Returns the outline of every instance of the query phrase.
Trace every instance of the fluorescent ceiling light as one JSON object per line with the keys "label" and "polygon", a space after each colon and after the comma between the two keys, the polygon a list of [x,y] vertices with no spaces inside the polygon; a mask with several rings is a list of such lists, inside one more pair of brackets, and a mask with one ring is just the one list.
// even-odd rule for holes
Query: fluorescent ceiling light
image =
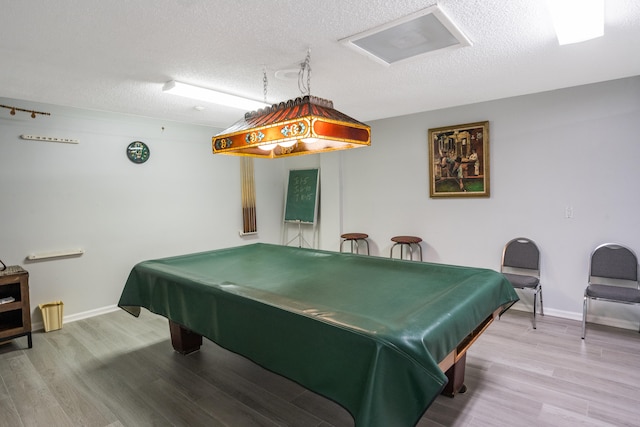
{"label": "fluorescent ceiling light", "polygon": [[604,35],[604,0],[546,0],[551,13],[559,44],[562,45],[576,43],[600,37]]}
{"label": "fluorescent ceiling light", "polygon": [[198,100],[244,110],[257,110],[271,105],[266,103],[229,94],[209,89],[191,85],[172,80],[166,83],[163,87],[163,92]]}

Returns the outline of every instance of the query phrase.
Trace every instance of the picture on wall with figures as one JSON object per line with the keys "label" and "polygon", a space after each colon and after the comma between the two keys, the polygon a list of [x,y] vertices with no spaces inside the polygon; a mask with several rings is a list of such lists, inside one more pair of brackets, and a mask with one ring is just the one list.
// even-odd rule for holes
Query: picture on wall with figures
{"label": "picture on wall with figures", "polygon": [[489,178],[489,121],[429,129],[428,134],[429,169],[429,185],[430,197],[434,198],[445,197],[489,197],[490,193]]}

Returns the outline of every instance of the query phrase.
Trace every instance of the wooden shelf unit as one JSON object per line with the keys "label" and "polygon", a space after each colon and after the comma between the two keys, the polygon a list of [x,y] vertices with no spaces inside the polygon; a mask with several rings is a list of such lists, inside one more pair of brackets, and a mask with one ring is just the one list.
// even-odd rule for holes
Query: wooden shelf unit
{"label": "wooden shelf unit", "polygon": [[28,272],[23,269],[19,266],[9,266],[4,270],[0,272],[0,299],[12,297],[16,300],[12,302],[0,304],[0,342],[24,336],[27,336],[28,342],[28,347],[32,349],[32,341],[31,318],[29,295]]}

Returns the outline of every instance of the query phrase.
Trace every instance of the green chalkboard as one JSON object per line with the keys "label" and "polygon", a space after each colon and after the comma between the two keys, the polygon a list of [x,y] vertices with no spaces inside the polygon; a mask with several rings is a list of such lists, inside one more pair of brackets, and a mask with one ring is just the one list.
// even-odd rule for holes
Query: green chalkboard
{"label": "green chalkboard", "polygon": [[304,170],[290,170],[286,197],[284,221],[308,223],[316,223],[316,218],[318,195],[319,172],[318,169],[308,169]]}

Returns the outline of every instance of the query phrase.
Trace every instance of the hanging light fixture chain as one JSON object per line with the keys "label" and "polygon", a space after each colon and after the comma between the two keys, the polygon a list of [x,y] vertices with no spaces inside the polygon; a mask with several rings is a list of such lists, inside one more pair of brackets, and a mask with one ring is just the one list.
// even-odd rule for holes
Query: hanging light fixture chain
{"label": "hanging light fixture chain", "polygon": [[310,60],[310,49],[308,49],[307,55],[305,61],[307,69],[307,93],[310,97],[311,93],[310,78],[311,73]]}
{"label": "hanging light fixture chain", "polygon": [[[301,65],[301,67],[298,78],[298,83],[299,89],[303,95],[305,94],[311,96],[310,79],[311,72],[310,61],[310,49],[308,49],[307,54],[305,60]],[[306,84],[304,79],[306,72]]]}
{"label": "hanging light fixture chain", "polygon": [[263,67],[263,94],[264,98],[263,99],[265,104],[267,104],[267,91],[268,83],[266,67],[267,66]]}

